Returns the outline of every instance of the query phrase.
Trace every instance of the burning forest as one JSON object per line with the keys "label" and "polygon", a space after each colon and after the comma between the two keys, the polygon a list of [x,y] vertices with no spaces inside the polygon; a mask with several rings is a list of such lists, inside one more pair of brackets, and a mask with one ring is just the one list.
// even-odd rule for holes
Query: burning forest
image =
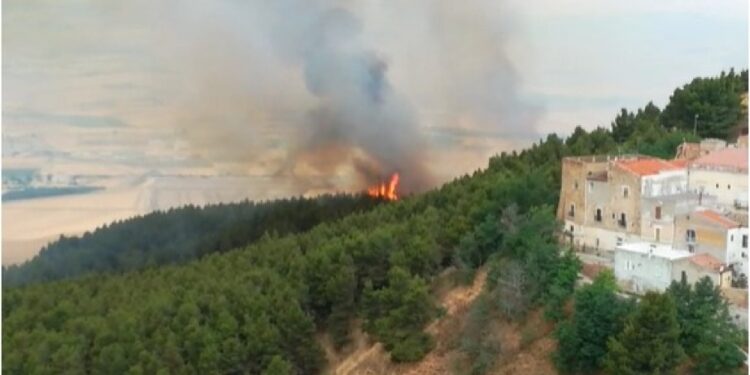
{"label": "burning forest", "polygon": [[[224,173],[271,176],[280,181],[289,181],[290,189],[302,194],[338,191],[368,191],[375,184],[389,190],[391,173],[401,173],[393,196],[422,192],[432,187],[452,169],[465,173],[462,158],[480,160],[516,139],[529,140],[537,137],[533,122],[538,110],[522,101],[518,93],[518,77],[504,48],[512,30],[503,1],[435,2],[420,0],[396,9],[384,3],[343,2],[330,0],[219,1],[169,7],[169,2],[130,1],[127,6],[101,10],[118,22],[123,14],[136,15],[157,34],[148,39],[159,42],[145,46],[158,64],[171,73],[158,76],[155,91],[160,103],[157,120],[147,122],[175,128],[191,157]],[[355,165],[361,159],[379,167],[363,175]],[[436,169],[436,160],[452,160]],[[168,23],[155,14],[170,14]],[[221,44],[203,42],[209,40],[223,40]],[[382,37],[392,32],[399,37]]]}
{"label": "burning forest", "polygon": [[393,173],[388,181],[384,181],[372,186],[367,189],[367,194],[372,197],[379,198],[387,200],[394,201],[399,199],[398,191],[399,183],[399,178],[400,178],[398,173]]}

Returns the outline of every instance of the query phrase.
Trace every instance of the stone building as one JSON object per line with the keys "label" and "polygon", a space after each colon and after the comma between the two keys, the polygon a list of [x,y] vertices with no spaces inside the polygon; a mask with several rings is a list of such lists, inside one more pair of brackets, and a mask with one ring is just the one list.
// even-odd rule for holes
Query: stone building
{"label": "stone building", "polygon": [[747,276],[748,272],[747,250],[748,244],[748,228],[727,216],[711,209],[700,208],[690,213],[677,215],[675,222],[675,239],[674,246],[684,248],[693,253],[707,253],[731,266],[734,271],[734,275],[738,276],[743,273]]}
{"label": "stone building", "polygon": [[675,263],[672,272],[672,280],[679,281],[684,278],[687,283],[693,284],[704,277],[708,277],[712,280],[713,284],[723,289],[731,287],[732,273],[730,268],[725,265],[725,263],[709,254],[704,253],[702,254],[694,254],[690,257],[678,259]]}
{"label": "stone building", "polygon": [[677,147],[675,159],[693,160],[719,150],[727,148],[727,142],[723,140],[714,138],[709,138],[696,142],[684,142]]}
{"label": "stone building", "polygon": [[698,158],[691,162],[688,171],[688,184],[690,191],[716,197],[717,203],[733,210],[742,211],[747,215],[748,201],[748,150],[744,148],[726,148]]}
{"label": "stone building", "polygon": [[683,279],[690,283],[694,283],[701,278],[707,276],[718,286],[725,288],[729,287],[731,283],[731,272],[720,260],[708,254],[694,254],[682,249],[676,249],[669,245],[661,245],[645,242],[634,242],[623,244],[618,246],[615,252],[615,276],[622,289],[632,292],[642,294],[648,291],[663,291],[668,288],[672,281],[679,281]]}
{"label": "stone building", "polygon": [[[614,251],[617,245],[630,241],[640,240],[644,230],[642,223],[643,215],[642,209],[644,198],[654,199],[687,193],[687,176],[684,162],[672,162],[650,157],[635,155],[627,155],[615,157],[589,157],[567,158],[563,159],[562,186],[558,211],[558,218],[565,222],[565,231],[571,242],[579,248],[608,252]],[[666,209],[675,206],[665,204],[663,208],[656,209],[659,215],[664,211],[664,217],[671,217],[672,213]],[[648,216],[649,232],[654,230],[651,226],[661,225],[657,218]],[[670,236],[673,231],[671,226],[663,229],[659,228],[655,235],[661,237],[661,230],[665,231],[665,236]],[[656,200],[645,205],[650,208],[660,202]]]}

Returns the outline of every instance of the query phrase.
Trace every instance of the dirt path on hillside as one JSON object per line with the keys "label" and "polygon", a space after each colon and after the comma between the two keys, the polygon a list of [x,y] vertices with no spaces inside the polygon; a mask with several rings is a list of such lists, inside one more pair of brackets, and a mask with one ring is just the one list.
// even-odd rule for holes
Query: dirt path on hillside
{"label": "dirt path on hillside", "polygon": [[450,290],[441,298],[441,304],[446,312],[445,316],[433,322],[427,326],[426,331],[435,337],[437,347],[433,350],[420,362],[413,364],[400,365],[392,364],[388,354],[380,343],[366,346],[360,346],[344,360],[336,366],[330,373],[336,375],[402,374],[416,375],[427,374],[444,374],[450,372],[447,366],[447,362],[444,357],[448,351],[446,344],[449,340],[450,332],[454,326],[458,326],[456,317],[460,316],[467,310],[471,303],[482,291],[486,278],[486,270],[479,270],[471,286],[458,287]]}
{"label": "dirt path on hillside", "polygon": [[450,351],[449,345],[451,338],[457,334],[460,326],[459,320],[467,311],[476,297],[482,292],[486,279],[487,274],[485,270],[481,270],[477,274],[471,286],[458,288],[451,290],[445,297],[443,301],[443,306],[446,310],[445,317],[432,323],[427,327],[426,331],[435,337],[437,345],[424,359],[405,370],[402,374],[407,375],[442,374],[447,374],[451,372],[449,367],[451,362],[447,357]]}

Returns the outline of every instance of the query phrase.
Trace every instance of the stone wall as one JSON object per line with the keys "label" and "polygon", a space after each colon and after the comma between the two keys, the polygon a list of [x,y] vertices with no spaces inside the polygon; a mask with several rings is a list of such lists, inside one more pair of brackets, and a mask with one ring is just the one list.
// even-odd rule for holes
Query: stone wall
{"label": "stone wall", "polygon": [[[640,178],[641,177],[624,170],[616,165],[611,168],[609,175],[609,183],[611,192],[609,206],[610,210],[610,214],[606,222],[607,227],[613,230],[624,231],[629,234],[635,234],[640,235],[640,203],[641,197],[640,186]],[[623,212],[625,215],[625,222],[626,226],[622,227],[619,223]],[[627,188],[627,196],[623,193]]]}
{"label": "stone wall", "polygon": [[[568,220],[580,225],[584,225],[584,219],[589,210],[586,208],[586,177],[594,173],[605,171],[607,166],[607,157],[568,157],[563,159],[562,163],[561,186],[560,198],[558,204],[557,217],[562,221]],[[570,217],[571,204],[574,208],[574,215]]]}

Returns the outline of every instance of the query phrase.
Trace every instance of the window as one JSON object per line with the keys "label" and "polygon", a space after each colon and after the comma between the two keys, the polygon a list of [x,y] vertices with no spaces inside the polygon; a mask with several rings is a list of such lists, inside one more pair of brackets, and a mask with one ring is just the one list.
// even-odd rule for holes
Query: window
{"label": "window", "polygon": [[575,189],[577,190],[579,186],[578,181],[575,181],[574,184],[574,189]]}
{"label": "window", "polygon": [[623,228],[626,228],[627,226],[626,215],[625,213],[621,213],[620,218],[618,221],[618,225]]}
{"label": "window", "polygon": [[570,207],[568,214],[569,217],[574,217],[575,215],[575,205],[573,204],[571,204]]}
{"label": "window", "polygon": [[743,235],[742,238],[742,248],[747,248],[748,246],[748,235]]}
{"label": "window", "polygon": [[574,231],[574,227],[572,224],[570,227],[570,232],[573,233]]}
{"label": "window", "polygon": [[626,270],[634,270],[636,267],[635,262],[628,260],[626,263]]}
{"label": "window", "polygon": [[601,222],[602,220],[602,210],[598,208],[597,207],[595,214],[595,221],[597,222]]}
{"label": "window", "polygon": [[731,185],[729,183],[727,186],[728,191],[729,190],[731,189]]}
{"label": "window", "polygon": [[689,243],[695,243],[696,237],[696,235],[695,230],[691,229],[687,229],[689,230],[686,230],[686,242]]}
{"label": "window", "polygon": [[660,241],[660,228],[656,227],[658,228],[655,228],[655,241],[658,242]]}
{"label": "window", "polygon": [[620,237],[617,237],[616,240],[616,245],[622,245],[623,241],[624,240]]}
{"label": "window", "polygon": [[660,220],[661,218],[661,213],[662,209],[661,206],[657,206],[655,209],[655,219]]}
{"label": "window", "polygon": [[719,189],[719,184],[718,183],[715,185],[716,189]]}
{"label": "window", "polygon": [[623,186],[623,196],[624,198],[628,198],[629,192],[629,190],[627,186]]}
{"label": "window", "polygon": [[732,235],[730,235],[730,242],[733,242],[734,240],[734,236]]}
{"label": "window", "polygon": [[687,279],[687,275],[685,271],[682,271],[681,274],[681,281],[685,282],[686,284],[688,280]]}

